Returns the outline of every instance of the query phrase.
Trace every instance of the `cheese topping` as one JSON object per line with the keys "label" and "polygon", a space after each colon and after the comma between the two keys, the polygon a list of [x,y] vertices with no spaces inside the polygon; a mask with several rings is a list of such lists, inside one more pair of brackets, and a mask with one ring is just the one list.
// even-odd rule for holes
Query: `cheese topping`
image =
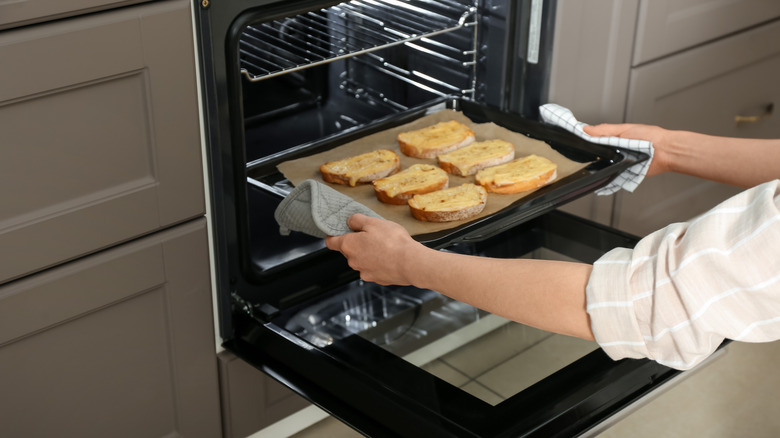
{"label": "cheese topping", "polygon": [[383,191],[390,197],[394,197],[403,192],[409,192],[422,189],[430,186],[436,182],[448,179],[447,173],[443,170],[435,166],[426,164],[416,164],[394,175],[374,181],[374,185],[376,189]]}
{"label": "cheese topping", "polygon": [[477,180],[481,183],[488,183],[492,181],[495,186],[509,185],[514,184],[521,180],[537,178],[546,173],[557,168],[557,165],[548,159],[534,155],[530,155],[523,158],[501,165],[481,170],[477,175]]}
{"label": "cheese topping", "polygon": [[408,144],[418,150],[422,150],[434,147],[439,147],[451,143],[457,143],[466,139],[466,138],[474,135],[473,131],[465,125],[454,120],[446,122],[440,122],[434,125],[420,129],[399,134],[398,139]]}
{"label": "cheese topping", "polygon": [[486,200],[487,193],[484,188],[473,184],[463,184],[463,185],[443,190],[422,195],[415,195],[410,202],[414,207],[425,211],[434,212],[441,212],[459,210],[463,208],[484,203]]}
{"label": "cheese topping", "polygon": [[381,149],[341,160],[328,163],[326,166],[331,173],[342,175],[349,180],[349,186],[355,186],[360,178],[393,167],[399,159],[397,155],[392,151],[385,149]]}
{"label": "cheese topping", "polygon": [[473,143],[468,146],[446,154],[439,155],[439,160],[449,163],[458,169],[464,175],[468,174],[471,168],[480,163],[493,159],[505,157],[509,155],[514,156],[514,145],[504,140],[496,139]]}

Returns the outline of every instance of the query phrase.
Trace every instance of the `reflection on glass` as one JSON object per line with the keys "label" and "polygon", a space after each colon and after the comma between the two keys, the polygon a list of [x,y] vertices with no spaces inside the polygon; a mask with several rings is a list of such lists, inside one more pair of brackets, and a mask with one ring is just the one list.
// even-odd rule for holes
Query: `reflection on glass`
{"label": "reflection on glass", "polygon": [[[383,286],[360,280],[345,286],[331,297],[303,309],[288,321],[285,328],[311,344],[324,348],[348,336],[357,335],[383,348],[489,404],[495,405],[597,349],[597,343],[554,334],[512,322],[443,296],[437,292],[413,287]],[[526,257],[565,259],[563,256],[541,248]]]}

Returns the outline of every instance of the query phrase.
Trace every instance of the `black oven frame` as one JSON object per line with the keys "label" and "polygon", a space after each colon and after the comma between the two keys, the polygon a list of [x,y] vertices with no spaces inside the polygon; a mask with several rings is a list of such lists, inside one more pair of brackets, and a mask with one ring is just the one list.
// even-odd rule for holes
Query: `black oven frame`
{"label": "black oven frame", "polygon": [[[471,436],[497,437],[512,436],[579,436],[680,373],[647,360],[612,361],[600,350],[592,353],[518,395],[492,408],[379,348],[369,346],[355,337],[346,339],[339,349],[359,348],[366,354],[349,363],[324,350],[313,348],[273,322],[283,309],[250,303],[243,299],[257,287],[247,276],[247,241],[243,232],[249,208],[246,195],[246,160],[236,156],[236,144],[242,143],[242,112],[234,46],[240,21],[248,8],[261,7],[270,15],[295,14],[333,1],[308,0],[243,2],[226,0],[216,2],[200,1],[194,3],[199,55],[209,189],[209,212],[212,225],[215,278],[220,329],[224,347],[356,429],[370,436]],[[552,202],[541,201],[520,220],[498,216],[491,221],[492,233],[549,227],[551,223],[566,224],[574,241],[589,236],[608,236],[601,243],[629,245],[635,238],[557,212],[542,214],[559,204],[583,195],[609,182],[599,175],[568,196]],[[544,101],[550,56],[542,56],[541,64],[522,64],[511,67],[523,71],[522,78],[513,79],[508,93],[498,93],[497,108],[485,110],[492,119],[509,114],[535,119],[538,105]],[[324,283],[343,284],[357,278],[338,253],[318,256]],[[546,24],[554,19],[554,0],[543,18]],[[547,37],[541,51],[549,55],[553,42]],[[548,135],[571,135],[549,127]],[[430,246],[443,246],[443,242],[431,239]],[[469,233],[465,232],[456,238],[468,239]],[[376,374],[367,374],[364,369],[373,370]],[[531,0],[518,2],[526,6]]]}

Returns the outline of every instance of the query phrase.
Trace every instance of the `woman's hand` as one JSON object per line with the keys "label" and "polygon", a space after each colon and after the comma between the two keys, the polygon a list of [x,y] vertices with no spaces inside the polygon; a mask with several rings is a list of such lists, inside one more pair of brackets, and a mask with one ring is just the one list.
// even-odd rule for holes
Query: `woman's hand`
{"label": "woman's hand", "polygon": [[612,136],[652,141],[654,146],[654,156],[650,164],[647,175],[651,176],[666,172],[675,172],[745,188],[780,178],[780,139],[770,139],[735,138],[716,136],[681,130],[668,130],[657,126],[637,124],[603,124],[584,127],[585,132],[594,136]]}
{"label": "woman's hand", "polygon": [[337,236],[329,236],[324,239],[328,248],[342,253],[347,259],[350,267],[360,272],[361,279],[384,285],[407,285],[411,284],[405,267],[412,263],[413,257],[421,251],[429,250],[417,241],[413,240],[405,228],[394,222],[359,214],[355,214],[348,219],[347,224],[355,232]]}
{"label": "woman's hand", "polygon": [[670,131],[660,127],[656,126],[640,124],[600,124],[598,125],[589,125],[584,127],[585,132],[592,136],[611,136],[629,139],[645,140],[653,143],[654,147],[654,155],[647,173],[647,177],[670,171],[670,166],[668,150],[671,145],[670,138]]}

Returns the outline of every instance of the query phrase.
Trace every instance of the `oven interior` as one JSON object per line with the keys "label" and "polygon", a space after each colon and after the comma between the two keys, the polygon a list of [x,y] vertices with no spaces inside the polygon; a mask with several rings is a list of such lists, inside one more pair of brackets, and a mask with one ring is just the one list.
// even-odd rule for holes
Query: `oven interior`
{"label": "oven interior", "polygon": [[486,29],[517,8],[512,2],[463,0],[428,1],[362,0],[351,1],[305,11],[295,15],[248,17],[238,42],[245,135],[246,161],[250,167],[280,154],[288,155],[295,149],[326,137],[337,135],[441,98],[453,96],[480,101],[486,99],[488,83],[485,68],[478,60],[500,56],[507,45],[506,36],[487,45]]}
{"label": "oven interior", "polygon": [[[233,113],[242,117],[232,117],[232,159],[236,197],[247,201],[238,203],[237,232],[242,276],[249,280],[246,287],[237,288],[279,309],[353,279],[354,274],[324,248],[324,241],[297,233],[280,237],[273,213],[280,200],[294,188],[275,168],[278,163],[329,148],[356,137],[419,117],[434,109],[457,106],[460,101],[475,102],[498,108],[517,107],[517,93],[507,92],[518,78],[509,73],[519,61],[512,54],[517,46],[525,45],[527,22],[516,23],[515,16],[526,16],[531,3],[502,0],[354,0],[345,2],[292,2],[286,5],[272,3],[243,12],[232,25],[227,45],[228,82]],[[289,275],[302,269],[310,273],[303,282],[301,276]]]}
{"label": "oven interior", "polygon": [[627,157],[607,148],[585,147],[576,137],[525,118],[520,102],[534,102],[537,108],[544,95],[544,87],[533,87],[533,72],[545,64],[539,58],[527,63],[526,53],[538,53],[543,44],[533,45],[549,29],[541,25],[544,16],[554,13],[554,2],[491,0],[355,0],[340,2],[305,1],[274,3],[246,10],[232,21],[226,46],[230,114],[231,137],[232,185],[235,191],[236,228],[235,247],[241,272],[231,272],[231,296],[259,309],[267,320],[278,311],[328,293],[358,278],[340,254],[325,249],[324,240],[293,232],[289,237],[280,235],[273,213],[280,202],[294,187],[277,169],[279,163],[331,148],[373,132],[397,126],[430,113],[446,109],[462,111],[476,123],[492,121],[529,136],[542,138],[573,160],[595,163],[576,177],[576,189],[566,180],[534,193],[523,206],[491,218],[492,232],[479,231],[481,224],[453,228],[452,232],[420,239],[431,246],[444,249],[462,239],[482,239],[589,191],[605,179],[599,170],[628,165]]}

